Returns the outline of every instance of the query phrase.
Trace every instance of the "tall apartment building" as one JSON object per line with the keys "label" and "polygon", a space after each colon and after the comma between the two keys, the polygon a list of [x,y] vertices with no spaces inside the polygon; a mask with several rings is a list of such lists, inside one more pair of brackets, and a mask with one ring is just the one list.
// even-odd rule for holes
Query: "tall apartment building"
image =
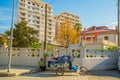
{"label": "tall apartment building", "polygon": [[67,20],[65,19],[69,19],[69,20],[74,26],[76,23],[80,23],[80,17],[71,13],[67,12],[64,12],[59,14],[55,16],[54,17],[55,21],[56,20],[55,26],[56,24],[55,28],[56,26],[55,30],[56,28],[55,33],[56,35],[54,36],[57,36],[58,29],[62,23],[63,23]]}
{"label": "tall apartment building", "polygon": [[47,4],[47,43],[49,43],[53,44],[53,42],[55,35],[55,22],[53,18],[53,7],[52,9],[51,5],[48,4],[44,2],[42,2],[38,0],[19,0],[19,4],[18,15],[18,22],[22,21],[26,21],[28,22],[28,26],[30,26],[34,28],[35,29],[39,30],[39,32],[38,37],[40,41],[44,41],[45,25],[45,5]]}
{"label": "tall apartment building", "polygon": [[68,20],[74,24],[76,23],[80,23],[80,17],[71,13],[67,12],[62,12],[64,13],[61,13],[53,17],[55,18],[58,23],[59,21],[59,24],[62,23],[67,19],[70,19]]}

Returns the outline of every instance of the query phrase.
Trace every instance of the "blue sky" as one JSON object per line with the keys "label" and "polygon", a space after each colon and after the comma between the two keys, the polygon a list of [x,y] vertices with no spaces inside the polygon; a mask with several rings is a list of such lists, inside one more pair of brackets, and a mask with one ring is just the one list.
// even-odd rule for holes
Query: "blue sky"
{"label": "blue sky", "polygon": [[[53,15],[60,14],[58,13],[65,12],[70,12],[79,16],[80,16],[80,20],[81,20],[83,27],[87,27],[86,28],[93,26],[103,26],[103,25],[111,27],[109,28],[114,28],[115,25],[117,21],[117,0],[55,0],[53,1],[55,2],[51,3],[52,0],[43,0],[41,1],[45,1],[51,4],[54,10]],[[10,29],[11,23],[12,4],[12,0],[0,0],[0,33],[2,33],[7,30]],[[16,0],[16,8],[15,17],[15,21],[16,23],[17,15],[17,8],[18,0]]]}

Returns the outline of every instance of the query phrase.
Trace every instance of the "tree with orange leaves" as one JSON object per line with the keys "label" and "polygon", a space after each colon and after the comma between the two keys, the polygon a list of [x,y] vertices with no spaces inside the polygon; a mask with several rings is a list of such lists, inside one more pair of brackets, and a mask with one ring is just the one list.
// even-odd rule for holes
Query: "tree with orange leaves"
{"label": "tree with orange leaves", "polygon": [[79,42],[79,38],[77,30],[75,28],[72,23],[68,20],[65,21],[65,22],[61,24],[59,28],[57,33],[58,35],[57,34],[57,39],[56,39],[63,47],[64,45],[66,49],[67,48],[72,44],[75,44]]}

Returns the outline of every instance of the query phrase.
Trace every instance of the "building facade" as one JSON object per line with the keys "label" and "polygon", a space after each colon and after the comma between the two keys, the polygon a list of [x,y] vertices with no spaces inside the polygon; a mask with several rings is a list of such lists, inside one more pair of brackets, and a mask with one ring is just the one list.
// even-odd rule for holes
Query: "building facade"
{"label": "building facade", "polygon": [[56,19],[56,29],[58,29],[60,25],[61,24],[65,22],[67,18],[68,20],[69,18],[69,20],[73,25],[77,23],[80,23],[80,17],[71,13],[67,12],[64,12],[59,14],[55,16],[54,17],[55,21]]}
{"label": "building facade", "polygon": [[85,45],[87,47],[97,49],[104,49],[108,46],[117,46],[118,42],[117,44],[118,40],[117,42],[118,38],[117,40],[117,28],[113,29],[108,29],[108,27],[106,26],[101,26],[95,27],[97,26],[93,26],[87,29],[85,27],[84,29],[81,33],[81,37],[80,37],[82,41],[83,45]]}
{"label": "building facade", "polygon": [[55,22],[56,20],[55,25],[55,36],[57,36],[58,28],[59,30],[60,25],[66,21],[68,19],[74,26],[76,23],[80,23],[80,17],[71,13],[67,12],[63,12],[59,14],[55,16],[54,15]]}
{"label": "building facade", "polygon": [[19,0],[18,16],[17,22],[18,20],[18,22],[23,21],[27,21],[28,25],[29,26],[34,28],[35,29],[39,30],[39,33],[37,37],[39,38],[40,42],[43,42],[44,41],[45,25],[45,11],[46,13],[45,5],[47,4],[47,43],[53,44],[54,43],[53,39],[54,41],[55,33],[55,22],[53,18],[53,7],[52,9],[51,5],[48,4],[44,2],[42,2],[38,0]]}
{"label": "building facade", "polygon": [[63,12],[53,17],[55,18],[57,22],[61,23],[65,22],[66,19],[70,19],[68,20],[74,24],[76,23],[80,23],[80,17],[71,13],[67,12]]}

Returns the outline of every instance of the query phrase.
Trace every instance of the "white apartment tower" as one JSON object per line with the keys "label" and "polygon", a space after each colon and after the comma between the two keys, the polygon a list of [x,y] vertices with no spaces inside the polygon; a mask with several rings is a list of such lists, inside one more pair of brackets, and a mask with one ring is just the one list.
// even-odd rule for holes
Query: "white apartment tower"
{"label": "white apartment tower", "polygon": [[53,42],[55,35],[55,22],[53,18],[53,7],[52,9],[51,5],[48,4],[44,2],[42,2],[38,0],[19,0],[19,4],[18,15],[18,22],[22,21],[26,21],[28,22],[28,26],[33,27],[35,29],[39,30],[39,34],[38,36],[40,41],[44,41],[45,25],[45,5],[47,4],[47,43],[49,43],[53,44],[55,42]]}

